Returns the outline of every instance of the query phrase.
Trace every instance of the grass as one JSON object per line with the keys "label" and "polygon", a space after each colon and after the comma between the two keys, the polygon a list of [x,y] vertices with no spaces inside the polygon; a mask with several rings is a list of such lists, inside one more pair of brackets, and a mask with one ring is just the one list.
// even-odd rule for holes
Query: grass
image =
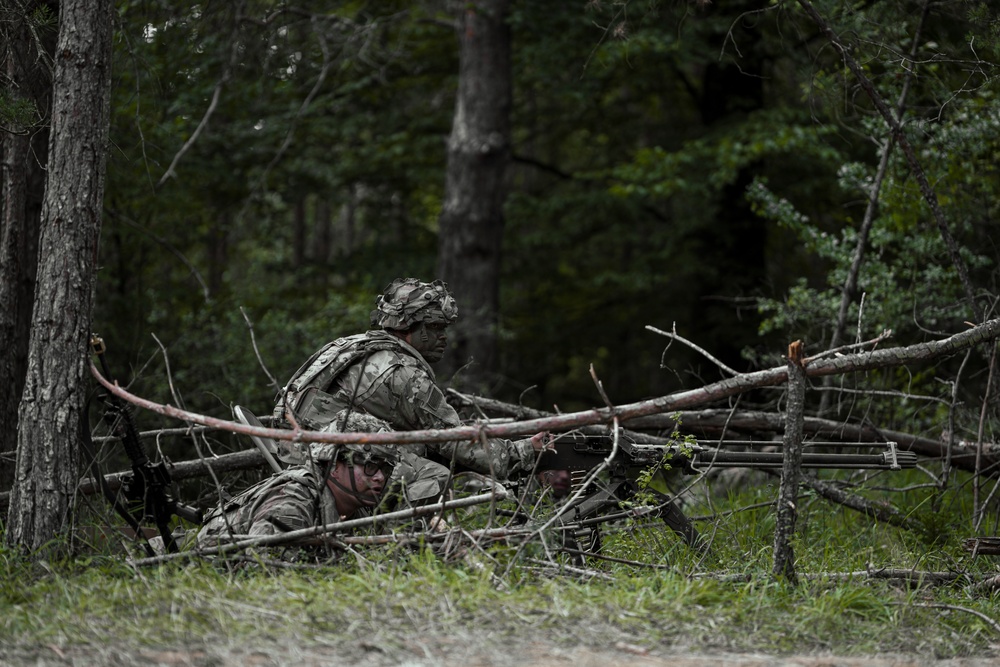
{"label": "grass", "polygon": [[[652,569],[605,561],[589,561],[587,567],[609,577],[585,577],[538,568],[526,556],[539,557],[544,551],[493,545],[489,551],[499,570],[509,572],[500,591],[486,574],[462,563],[444,563],[428,550],[366,549],[331,566],[307,570],[277,570],[256,566],[233,568],[206,560],[134,570],[116,555],[100,554],[53,563],[31,563],[8,551],[0,551],[0,647],[99,646],[110,640],[149,648],[192,647],[336,646],[362,652],[374,649],[398,660],[431,647],[466,641],[510,651],[538,636],[557,646],[611,646],[621,642],[664,654],[677,650],[858,655],[899,652],[933,657],[991,656],[1000,637],[993,625],[964,609],[997,618],[997,596],[977,594],[962,586],[909,586],[896,581],[804,577],[797,587],[769,577],[773,518],[770,508],[759,508],[700,523],[702,532],[715,532],[711,557],[701,558],[654,522],[624,522],[604,532],[604,553],[619,558],[667,565],[670,569]],[[934,537],[875,524],[857,513],[807,497],[801,502],[796,545],[797,572],[819,575],[884,567],[965,572],[980,580],[996,573],[997,561],[981,557],[973,560],[958,547],[963,522],[935,526]],[[755,488],[713,503],[715,511],[754,504],[767,492]],[[720,574],[745,576],[741,582],[713,577]]]}

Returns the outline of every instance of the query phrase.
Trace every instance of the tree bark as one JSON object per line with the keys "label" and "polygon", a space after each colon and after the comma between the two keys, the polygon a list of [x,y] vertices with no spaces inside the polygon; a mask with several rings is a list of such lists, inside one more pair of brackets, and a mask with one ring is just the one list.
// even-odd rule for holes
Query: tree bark
{"label": "tree bark", "polygon": [[26,380],[19,411],[18,454],[6,532],[6,542],[41,558],[59,550],[53,540],[66,530],[78,478],[80,431],[85,399],[85,375],[105,175],[106,150],[109,133],[112,13],[112,0],[66,0],[61,3],[53,85],[53,108],[46,195],[42,213],[38,283],[32,320]]}
{"label": "tree bark", "polygon": [[[28,345],[32,301],[36,282],[41,203],[44,193],[44,172],[47,153],[48,129],[46,125],[51,101],[51,74],[44,64],[45,59],[40,51],[50,54],[54,44],[34,40],[27,16],[42,5],[53,5],[49,2],[35,2],[11,12],[6,29],[5,73],[9,84],[7,88],[14,98],[29,102],[34,108],[34,117],[30,123],[12,124],[11,131],[3,133],[2,155],[3,159],[0,199],[3,203],[0,246],[0,336],[0,422],[0,452],[14,452],[17,444],[17,415],[27,367]],[[0,489],[9,489],[13,481],[14,459],[7,453],[0,462]],[[34,31],[43,40],[45,32]]]}
{"label": "tree bark", "polygon": [[438,368],[443,378],[470,361],[475,362],[454,380],[463,387],[482,389],[495,367],[499,302],[499,273],[503,229],[504,179],[510,153],[510,113],[511,98],[510,31],[506,23],[509,0],[484,0],[465,4],[459,21],[460,69],[455,113],[449,142],[444,202],[441,213],[438,258],[438,275],[449,285],[459,305],[460,319],[450,330],[451,346]]}
{"label": "tree bark", "polygon": [[788,346],[788,382],[787,403],[783,441],[783,463],[777,505],[774,541],[774,560],[772,574],[776,577],[783,577],[793,584],[797,584],[794,566],[794,551],[791,541],[794,534],[797,515],[797,502],[801,469],[804,406],[807,380],[803,363],[803,347],[801,341],[795,341]]}

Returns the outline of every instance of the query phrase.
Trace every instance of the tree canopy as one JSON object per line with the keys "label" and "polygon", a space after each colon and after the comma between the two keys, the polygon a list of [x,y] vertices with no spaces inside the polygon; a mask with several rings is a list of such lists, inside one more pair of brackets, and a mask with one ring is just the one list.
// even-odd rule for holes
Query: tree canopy
{"label": "tree canopy", "polygon": [[[498,346],[491,395],[543,409],[575,410],[601,404],[594,375],[615,403],[638,401],[719,380],[724,373],[704,355],[654,332],[674,330],[738,372],[773,367],[791,340],[802,339],[808,353],[875,337],[889,328],[900,345],[941,338],[994,315],[1000,107],[996,104],[1000,14],[987,3],[782,1],[564,3],[549,0],[509,4],[511,107],[499,277]],[[276,3],[262,0],[187,5],[133,0],[116,2],[110,137],[93,329],[103,335],[125,381],[139,394],[208,414],[227,415],[233,403],[267,412],[276,389],[308,355],[331,338],[365,329],[375,296],[395,276],[435,277],[439,264],[448,154],[459,86],[460,43],[454,6],[430,2]],[[965,432],[980,425],[975,406],[987,394],[989,354],[967,367],[962,357],[850,377],[844,385],[969,399]],[[863,409],[889,426],[938,435],[950,417],[933,403],[869,400]],[[30,118],[23,100],[0,96],[0,117],[11,124]],[[855,399],[821,404],[825,417],[842,418],[857,406]],[[51,14],[41,12],[37,32],[52,30]],[[773,404],[777,394],[765,392],[745,400]]]}
{"label": "tree canopy", "polygon": [[[667,345],[644,326],[679,331],[740,371],[767,366],[793,337],[815,352],[829,343],[872,188],[878,178],[877,204],[841,340],[857,340],[891,327],[904,343],[954,327],[970,317],[957,274],[907,162],[877,111],[822,30],[797,3],[750,0],[731,3],[513,3],[509,16],[513,81],[512,140],[500,283],[499,395],[541,406],[594,404],[591,363],[615,400],[634,400],[717,378],[717,371],[689,349]],[[168,391],[160,347],[167,351],[175,385],[196,408],[268,404],[274,388],[255,358],[249,329],[278,383],[326,339],[364,329],[375,293],[397,275],[433,276],[448,134],[454,109],[458,50],[453,15],[437,3],[280,3],[247,1],[175,7],[153,2],[119,2],[109,183],[95,325],[128,359],[153,396]],[[943,208],[980,296],[992,294],[996,251],[989,237],[997,199],[996,15],[986,4],[872,3],[860,8],[820,1],[815,8],[841,37],[883,100],[895,109]],[[881,154],[889,153],[885,176],[877,176]]]}

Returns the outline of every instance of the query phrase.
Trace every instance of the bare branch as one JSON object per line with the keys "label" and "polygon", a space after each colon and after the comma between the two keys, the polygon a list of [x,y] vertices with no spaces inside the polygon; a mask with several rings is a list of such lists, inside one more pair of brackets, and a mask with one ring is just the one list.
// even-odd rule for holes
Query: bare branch
{"label": "bare branch", "polygon": [[[676,334],[676,324],[672,332],[665,332],[647,324],[646,329],[680,342],[686,345],[702,355],[717,366],[722,370],[731,375],[739,375],[739,372],[732,369],[699,346]],[[663,364],[661,359],[661,369]]]}
{"label": "bare branch", "polygon": [[308,538],[316,536],[327,536],[362,527],[428,515],[434,515],[449,509],[455,509],[472,506],[506,498],[507,494],[506,490],[498,487],[493,492],[447,502],[419,506],[403,510],[331,524],[301,529],[275,535],[261,536],[210,547],[198,547],[193,550],[129,561],[133,567],[157,564],[176,560],[215,555],[219,556],[253,547],[264,547],[294,544]]}
{"label": "bare branch", "polygon": [[[612,408],[599,408],[504,424],[481,423],[453,428],[375,433],[322,433],[302,430],[253,427],[194,413],[138,397],[111,383],[91,364],[92,375],[110,392],[135,405],[168,417],[245,434],[299,442],[354,443],[372,443],[396,445],[478,439],[481,433],[491,437],[506,437],[530,435],[546,430],[561,432],[588,425],[612,423],[616,417],[621,420],[677,411],[694,406],[707,404],[757,388],[779,385],[787,381],[788,371],[785,366],[743,374],[698,388]],[[1000,337],[1000,319],[994,319],[942,340],[845,356],[830,360],[817,360],[804,368],[807,377],[816,377],[901,365],[945,356]]]}
{"label": "bare branch", "polygon": [[808,0],[798,0],[799,4],[819,27],[842,56],[844,62],[854,75],[882,117],[905,156],[923,196],[932,213],[970,305],[971,312],[977,318],[975,291],[969,277],[968,270],[959,250],[958,245],[951,233],[935,192],[931,186],[917,157],[893,111],[888,107],[861,66],[853,57],[838,36]]}

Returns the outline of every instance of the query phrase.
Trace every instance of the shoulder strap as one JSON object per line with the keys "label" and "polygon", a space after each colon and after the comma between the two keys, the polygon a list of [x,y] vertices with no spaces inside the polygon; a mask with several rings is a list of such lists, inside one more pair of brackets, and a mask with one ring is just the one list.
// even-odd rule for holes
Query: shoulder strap
{"label": "shoulder strap", "polygon": [[433,376],[433,372],[425,360],[404,342],[395,336],[382,331],[374,330],[366,333],[343,337],[326,344],[298,369],[278,395],[273,416],[280,421],[284,419],[286,406],[296,409],[299,397],[306,388],[313,387],[326,391],[337,378],[351,366],[372,353],[382,350],[392,350],[412,356]]}

